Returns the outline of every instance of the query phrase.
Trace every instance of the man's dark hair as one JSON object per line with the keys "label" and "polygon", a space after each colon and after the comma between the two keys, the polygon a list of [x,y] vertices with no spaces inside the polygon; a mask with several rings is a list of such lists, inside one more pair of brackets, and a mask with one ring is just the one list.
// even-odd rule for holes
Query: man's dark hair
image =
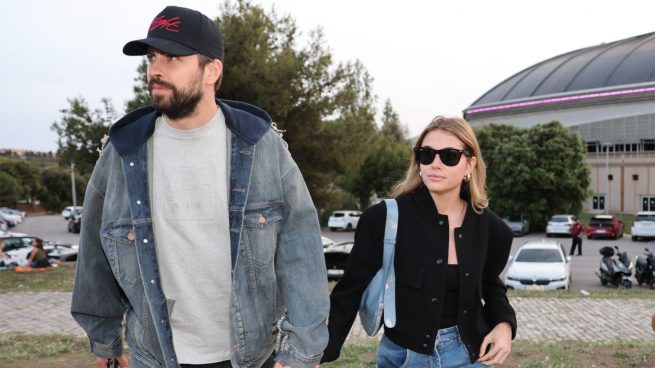
{"label": "man's dark hair", "polygon": [[[212,59],[202,54],[198,54],[198,64],[201,69],[202,69],[214,59]],[[221,74],[215,83],[215,93],[217,94],[220,87],[222,81],[223,73],[221,73]]]}

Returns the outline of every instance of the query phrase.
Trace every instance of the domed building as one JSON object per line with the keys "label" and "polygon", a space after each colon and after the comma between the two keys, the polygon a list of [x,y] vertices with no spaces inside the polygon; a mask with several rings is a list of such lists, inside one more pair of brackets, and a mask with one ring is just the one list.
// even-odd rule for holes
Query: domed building
{"label": "domed building", "polygon": [[584,203],[584,212],[633,213],[646,210],[655,211],[655,32],[573,51],[546,60],[522,70],[489,90],[464,111],[464,117],[474,126],[490,123],[506,124],[525,128],[555,120],[582,136],[587,144],[587,160],[591,167],[591,188],[595,194]]}

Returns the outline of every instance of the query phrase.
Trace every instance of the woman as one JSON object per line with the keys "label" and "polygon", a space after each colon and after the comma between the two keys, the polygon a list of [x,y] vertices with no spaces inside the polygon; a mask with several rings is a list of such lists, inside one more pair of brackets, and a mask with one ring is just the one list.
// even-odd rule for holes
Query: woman
{"label": "woman", "polygon": [[[436,117],[419,136],[406,177],[398,183],[392,192],[398,203],[399,217],[394,265],[396,278],[396,326],[385,329],[377,354],[377,367],[454,367],[467,366],[480,367],[503,363],[511,350],[511,342],[516,332],[516,315],[506,296],[506,289],[499,276],[507,261],[512,241],[512,232],[501,219],[487,208],[488,201],[485,189],[486,170],[475,135],[467,122],[460,118]],[[324,362],[338,359],[340,350],[356,316],[363,291],[382,264],[382,256],[386,206],[381,202],[366,210],[359,221],[354,245],[344,276],[332,291],[329,321],[330,340],[323,357]]]}
{"label": "woman", "polygon": [[27,263],[28,267],[36,268],[49,267],[50,265],[47,254],[44,250],[42,240],[35,238],[32,243],[32,251],[29,258]]}

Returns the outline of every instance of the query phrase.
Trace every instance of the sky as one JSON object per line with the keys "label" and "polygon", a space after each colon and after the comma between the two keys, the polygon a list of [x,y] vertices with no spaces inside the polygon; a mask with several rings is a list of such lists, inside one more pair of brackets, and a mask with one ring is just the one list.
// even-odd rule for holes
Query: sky
{"label": "sky", "polygon": [[[470,0],[447,1],[293,0],[252,0],[265,8],[295,18],[300,33],[299,46],[305,45],[308,33],[320,27],[336,62],[361,61],[372,77],[379,118],[385,100],[389,99],[413,137],[436,115],[461,115],[463,110],[491,88],[523,69],[549,58],[569,51],[655,31],[655,1],[553,0],[540,2],[511,0],[496,1]],[[140,58],[122,55],[122,47],[128,41],[145,37],[151,20],[167,5],[181,5],[199,10],[211,18],[219,17],[222,1],[128,0],[103,1],[73,0],[44,1],[28,0],[2,0],[3,20],[0,25],[3,42],[0,65],[0,147],[56,152],[57,136],[49,127],[62,117],[60,110],[69,107],[67,99],[83,96],[92,108],[100,107],[101,98],[109,98],[118,111],[123,111],[125,102],[133,96],[132,88]]]}

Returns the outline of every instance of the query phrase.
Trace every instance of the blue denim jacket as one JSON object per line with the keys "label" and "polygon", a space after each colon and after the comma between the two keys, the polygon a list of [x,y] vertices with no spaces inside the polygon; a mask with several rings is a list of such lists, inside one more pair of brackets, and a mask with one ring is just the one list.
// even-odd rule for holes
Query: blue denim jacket
{"label": "blue denim jacket", "polygon": [[[318,364],[328,340],[326,322],[329,306],[326,271],[317,214],[301,174],[282,140],[272,127],[270,118],[264,111],[243,103],[217,100],[231,133],[229,215],[231,243],[232,281],[230,320],[231,359],[234,367],[258,367],[272,354],[279,332],[283,339],[275,360],[293,367],[309,367]],[[78,260],[71,309],[74,318],[88,334],[92,352],[101,357],[114,357],[122,354],[121,323],[126,312],[125,332],[134,367],[178,367],[165,297],[161,287],[149,201],[147,140],[152,135],[157,114],[151,107],[131,112],[111,127],[109,141],[97,162],[86,191]],[[260,224],[260,214],[267,220]]]}

